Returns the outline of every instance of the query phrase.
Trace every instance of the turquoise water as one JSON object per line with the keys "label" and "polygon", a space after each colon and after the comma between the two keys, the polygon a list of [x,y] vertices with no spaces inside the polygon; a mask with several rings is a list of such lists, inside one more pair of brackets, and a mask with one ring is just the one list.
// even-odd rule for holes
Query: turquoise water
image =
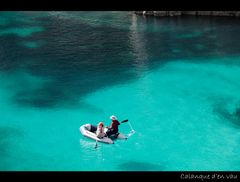
{"label": "turquoise water", "polygon": [[[0,153],[0,171],[7,171],[17,170],[26,171],[56,171],[183,171],[227,171],[240,170],[240,83],[240,20],[234,18],[212,17],[176,17],[158,18],[137,16],[130,12],[0,12]],[[99,143],[95,150],[95,142],[82,136],[78,130],[81,125],[87,123],[97,124],[101,119],[106,125],[110,124],[109,116],[115,114],[120,121],[128,119],[136,133],[127,140],[118,140],[112,145]],[[127,134],[131,130],[128,123],[121,123],[120,132]]]}

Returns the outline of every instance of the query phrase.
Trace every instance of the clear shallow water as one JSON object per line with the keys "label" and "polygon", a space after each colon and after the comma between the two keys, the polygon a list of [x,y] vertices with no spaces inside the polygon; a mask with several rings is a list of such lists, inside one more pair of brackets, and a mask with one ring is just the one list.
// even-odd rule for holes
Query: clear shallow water
{"label": "clear shallow water", "polygon": [[[229,171],[240,169],[240,98],[239,94],[240,86],[239,82],[240,76],[240,24],[238,19],[218,17],[198,17],[150,18],[138,17],[129,12],[0,12],[0,19],[0,140],[0,170],[27,170],[126,171],[136,171],[221,170]],[[79,126],[86,123],[96,123],[102,119],[107,126],[110,122],[109,116],[113,114],[117,115],[120,121],[128,118],[136,132],[126,141],[116,141],[114,145],[99,144],[97,149],[94,148],[95,142],[83,137],[79,131]],[[126,122],[120,125],[121,133],[128,133],[131,129]]]}

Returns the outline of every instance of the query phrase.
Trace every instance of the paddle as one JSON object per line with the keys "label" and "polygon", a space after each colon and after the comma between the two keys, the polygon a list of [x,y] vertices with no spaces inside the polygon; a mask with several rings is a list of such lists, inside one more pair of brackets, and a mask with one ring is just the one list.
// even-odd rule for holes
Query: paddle
{"label": "paddle", "polygon": [[96,139],[95,149],[96,149],[98,145],[97,144],[98,141]]}
{"label": "paddle", "polygon": [[128,122],[128,123],[130,127],[131,130],[134,131],[130,123],[130,121],[129,123],[127,118],[126,120],[121,121],[121,123],[123,123]]}
{"label": "paddle", "polygon": [[[131,130],[129,134],[128,133],[128,137],[129,137],[135,133],[135,131],[129,121],[128,124]],[[120,123],[124,123],[128,121],[127,119],[123,121]]]}
{"label": "paddle", "polygon": [[129,126],[131,130],[130,133],[129,135],[128,133],[128,137],[132,136],[131,135],[135,133],[135,131],[132,127],[130,123],[130,122],[127,121],[129,120],[127,119],[125,120],[124,120],[120,123],[124,123],[127,122],[128,122]]}
{"label": "paddle", "polygon": [[128,121],[128,119],[121,121],[121,123],[124,123]]}

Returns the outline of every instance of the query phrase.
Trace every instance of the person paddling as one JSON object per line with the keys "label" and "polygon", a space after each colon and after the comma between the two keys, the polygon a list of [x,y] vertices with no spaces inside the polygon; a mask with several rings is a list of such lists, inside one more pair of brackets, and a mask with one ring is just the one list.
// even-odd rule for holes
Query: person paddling
{"label": "person paddling", "polygon": [[113,116],[110,116],[111,121],[112,120],[110,127],[105,127],[109,129],[107,131],[106,134],[108,137],[114,134],[117,134],[118,132],[118,127],[120,124],[120,122],[118,121],[116,116],[112,115]]}

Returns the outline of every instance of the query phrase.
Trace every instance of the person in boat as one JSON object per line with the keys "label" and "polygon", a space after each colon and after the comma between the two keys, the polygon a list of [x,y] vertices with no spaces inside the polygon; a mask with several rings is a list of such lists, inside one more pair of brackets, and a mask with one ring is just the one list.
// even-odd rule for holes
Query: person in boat
{"label": "person in boat", "polygon": [[98,138],[103,138],[106,134],[104,132],[104,126],[103,122],[99,122],[97,126],[97,129],[96,134]]}
{"label": "person in boat", "polygon": [[105,127],[108,129],[106,133],[106,134],[108,137],[113,135],[117,135],[118,133],[118,127],[120,124],[120,122],[118,121],[116,116],[112,115],[113,116],[110,116],[111,121],[112,119],[110,127]]}

